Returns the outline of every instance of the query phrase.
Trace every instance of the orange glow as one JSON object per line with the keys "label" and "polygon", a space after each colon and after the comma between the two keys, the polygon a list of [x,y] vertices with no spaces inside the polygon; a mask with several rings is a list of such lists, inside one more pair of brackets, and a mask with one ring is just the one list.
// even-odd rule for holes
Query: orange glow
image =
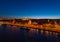
{"label": "orange glow", "polygon": [[[4,19],[0,19],[1,20],[0,23],[1,24],[13,25],[12,29],[13,27],[15,30],[16,26],[19,26],[28,27],[28,29],[34,29],[38,29],[38,28],[47,30],[60,32],[60,25],[55,21],[52,25],[49,19],[48,22],[49,23],[44,23],[41,25],[42,24],[37,24],[39,23],[34,21],[33,23],[31,19],[23,19],[21,23],[20,21],[19,23],[14,19],[12,19],[12,21],[11,20],[7,19],[5,20],[9,20],[9,21],[4,21],[2,20]],[[24,20],[28,20],[28,22],[24,24],[23,20],[24,22]],[[11,21],[11,22],[8,22],[10,21]],[[31,30],[31,31],[32,31],[33,30]],[[38,31],[39,30],[37,30],[37,31]]]}

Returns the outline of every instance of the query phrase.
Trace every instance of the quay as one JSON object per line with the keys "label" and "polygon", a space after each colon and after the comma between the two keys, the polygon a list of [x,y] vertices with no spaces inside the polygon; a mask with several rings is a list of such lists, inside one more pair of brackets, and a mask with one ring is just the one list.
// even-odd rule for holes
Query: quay
{"label": "quay", "polygon": [[[41,29],[41,30],[45,30],[45,31],[53,31],[53,32],[59,32],[60,33],[60,25],[57,25],[56,22],[54,26],[52,24],[49,23],[49,24],[43,24],[43,25],[40,25],[36,23],[34,25],[33,22],[31,23],[31,20],[30,19],[28,23],[22,24],[21,22],[19,23],[14,20],[12,21],[8,19],[9,21],[4,21],[0,19],[0,25],[2,25],[2,24],[6,24],[6,25],[13,25],[14,26],[26,27],[27,29]],[[50,21],[48,20],[48,21]],[[24,21],[24,20],[23,20]],[[10,21],[11,21],[11,22]],[[53,26],[53,27],[52,26]]]}

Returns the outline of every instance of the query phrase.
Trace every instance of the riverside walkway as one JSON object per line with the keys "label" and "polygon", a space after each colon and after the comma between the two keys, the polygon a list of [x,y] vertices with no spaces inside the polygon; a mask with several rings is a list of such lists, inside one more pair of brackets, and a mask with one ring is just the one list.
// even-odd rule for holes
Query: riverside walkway
{"label": "riverside walkway", "polygon": [[[0,25],[4,24],[9,25],[19,26],[26,27],[28,29],[33,29],[31,28],[35,29],[39,29],[47,31],[59,32],[60,34],[60,26],[53,27],[47,26],[44,27],[43,25],[38,25],[28,24],[24,24],[11,22],[6,22],[0,21]],[[47,25],[48,25],[48,24],[47,23]]]}

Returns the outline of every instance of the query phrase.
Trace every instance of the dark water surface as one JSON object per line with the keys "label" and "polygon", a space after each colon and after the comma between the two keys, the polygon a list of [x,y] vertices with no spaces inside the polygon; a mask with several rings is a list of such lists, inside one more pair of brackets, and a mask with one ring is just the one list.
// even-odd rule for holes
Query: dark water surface
{"label": "dark water surface", "polygon": [[60,42],[60,36],[58,36],[60,33],[55,32],[45,31],[37,29],[25,29],[21,27],[17,27],[8,25],[0,25],[0,42]]}

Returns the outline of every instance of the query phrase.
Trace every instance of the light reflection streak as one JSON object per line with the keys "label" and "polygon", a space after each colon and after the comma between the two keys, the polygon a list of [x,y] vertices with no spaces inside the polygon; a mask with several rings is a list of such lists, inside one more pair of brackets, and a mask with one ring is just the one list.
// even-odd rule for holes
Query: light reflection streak
{"label": "light reflection streak", "polygon": [[52,32],[49,32],[50,37],[52,34]]}
{"label": "light reflection streak", "polygon": [[49,35],[49,31],[45,31],[46,36],[48,36]]}
{"label": "light reflection streak", "polygon": [[[49,36],[55,35],[53,36],[57,37],[58,33],[54,32],[45,31],[44,30],[40,30],[42,36],[44,31],[46,33],[45,34],[46,36],[50,35]],[[7,27],[12,27],[12,31],[14,32],[15,31],[19,31],[19,28],[17,26],[13,26],[7,25]],[[30,37],[33,33],[38,33],[38,29],[30,29],[29,32]],[[30,35],[30,33],[31,33],[31,34]]]}
{"label": "light reflection streak", "polygon": [[19,30],[20,29],[16,26],[12,26],[11,29],[12,27],[12,32],[16,32],[14,31],[18,32]]}
{"label": "light reflection streak", "polygon": [[41,34],[43,34],[43,30],[41,30]]}

